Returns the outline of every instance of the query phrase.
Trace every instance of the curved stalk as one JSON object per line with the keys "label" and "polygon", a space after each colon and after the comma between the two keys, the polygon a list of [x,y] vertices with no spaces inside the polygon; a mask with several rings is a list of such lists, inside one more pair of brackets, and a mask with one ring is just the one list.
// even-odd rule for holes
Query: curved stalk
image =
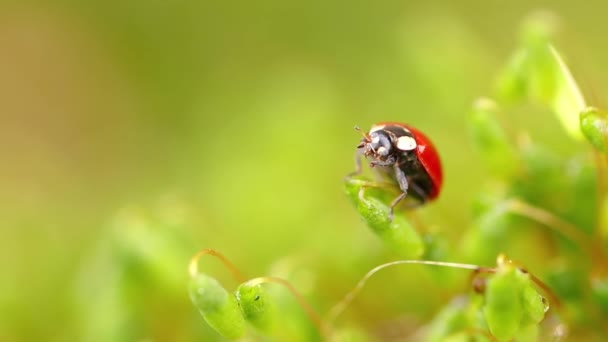
{"label": "curved stalk", "polygon": [[327,315],[327,322],[333,323],[337,318],[363,289],[369,279],[376,273],[383,269],[393,266],[407,264],[429,265],[434,266],[456,268],[477,271],[483,268],[477,265],[438,261],[416,260],[399,260],[380,265],[367,272],[363,277],[351,291],[345,295],[346,296],[330,310]]}
{"label": "curved stalk", "polygon": [[205,255],[210,255],[215,257],[221,261],[225,266],[226,268],[230,270],[234,277],[238,282],[244,282],[246,278],[238,269],[235,265],[230,262],[224,255],[212,249],[203,249],[193,256],[190,261],[188,268],[190,276],[193,277],[198,274],[198,265],[199,259]]}

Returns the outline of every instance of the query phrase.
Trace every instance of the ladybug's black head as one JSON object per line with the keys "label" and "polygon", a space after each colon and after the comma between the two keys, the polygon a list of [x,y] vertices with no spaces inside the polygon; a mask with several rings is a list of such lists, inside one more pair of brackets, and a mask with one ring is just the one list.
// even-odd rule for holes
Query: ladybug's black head
{"label": "ladybug's black head", "polygon": [[390,133],[386,131],[382,130],[378,130],[370,133],[367,138],[368,140],[364,139],[364,147],[365,149],[364,154],[367,156],[372,156],[376,159],[384,161],[393,154],[393,150],[392,137]]}
{"label": "ladybug's black head", "polygon": [[394,127],[390,126],[386,127],[381,127],[373,127],[370,133],[364,135],[364,137],[358,147],[363,149],[363,153],[366,157],[370,157],[379,162],[378,165],[389,165],[395,163],[399,157],[403,154],[416,149],[416,143],[412,133],[400,127]]}

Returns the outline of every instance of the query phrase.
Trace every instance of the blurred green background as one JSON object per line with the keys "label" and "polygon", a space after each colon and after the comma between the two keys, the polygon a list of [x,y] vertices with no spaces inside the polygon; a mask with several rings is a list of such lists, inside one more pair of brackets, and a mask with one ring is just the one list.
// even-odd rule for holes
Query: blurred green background
{"label": "blurred green background", "polygon": [[[445,185],[440,200],[421,211],[428,225],[454,239],[469,222],[472,198],[480,191],[483,173],[470,149],[464,118],[474,99],[490,92],[494,76],[516,45],[520,23],[532,12],[544,8],[558,15],[561,25],[557,42],[583,89],[600,105],[608,82],[605,12],[608,4],[599,0],[586,2],[474,1],[443,2],[433,1],[120,1],[7,2],[0,4],[0,268],[0,340],[113,340],[97,333],[105,330],[102,320],[129,310],[107,306],[120,279],[135,278],[122,304],[138,308],[127,321],[133,338],[159,340],[219,339],[189,303],[184,282],[188,257],[201,248],[214,248],[224,253],[248,275],[259,277],[295,258],[307,277],[294,285],[315,292],[317,309],[322,313],[339,300],[369,268],[395,258],[364,226],[343,194],[342,176],[353,170],[353,151],[360,137],[352,126],[368,127],[376,121],[406,121],[427,133],[437,145],[444,163]],[[350,310],[351,320],[368,329],[411,310],[428,319],[449,297],[424,296],[425,286],[440,287],[414,269],[378,275]],[[549,111],[531,117],[524,109],[508,118],[514,130],[524,130],[562,154],[577,150]],[[154,278],[137,277],[138,262],[123,266],[133,254],[168,260]],[[228,273],[212,260],[204,264],[233,290]],[[406,290],[414,293],[405,305],[394,298]]]}

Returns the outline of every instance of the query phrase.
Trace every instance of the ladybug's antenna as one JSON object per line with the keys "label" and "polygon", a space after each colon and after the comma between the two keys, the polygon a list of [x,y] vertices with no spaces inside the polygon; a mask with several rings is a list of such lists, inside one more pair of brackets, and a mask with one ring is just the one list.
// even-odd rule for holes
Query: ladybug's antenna
{"label": "ladybug's antenna", "polygon": [[356,125],[355,124],[354,129],[357,131],[361,133],[366,142],[369,142],[370,140],[369,135],[362,131],[358,125]]}

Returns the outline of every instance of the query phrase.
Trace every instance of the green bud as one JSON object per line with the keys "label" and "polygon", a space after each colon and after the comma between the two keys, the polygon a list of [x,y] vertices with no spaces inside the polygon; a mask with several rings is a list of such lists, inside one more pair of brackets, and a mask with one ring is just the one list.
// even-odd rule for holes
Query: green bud
{"label": "green bud", "polygon": [[550,43],[546,42],[530,49],[529,58],[530,58],[529,97],[532,100],[547,106],[556,114],[558,119],[569,135],[578,140],[582,140],[582,135],[579,126],[579,114],[583,109],[587,107],[583,96],[574,78],[562,58],[554,47]]}
{"label": "green bud", "polygon": [[496,104],[491,100],[486,98],[481,98],[476,101],[469,116],[469,124],[473,142],[486,167],[495,175],[504,178],[508,178],[514,174],[520,162],[519,162],[512,142],[508,140],[504,131],[496,119],[498,108]]}
{"label": "green bud", "polygon": [[239,286],[235,294],[243,313],[245,319],[261,331],[270,331],[274,322],[275,312],[275,308],[268,294],[260,284],[251,284],[247,281]]}
{"label": "green bud", "polygon": [[511,340],[517,333],[520,329],[521,322],[524,315],[524,306],[521,299],[521,294],[523,285],[522,274],[518,270],[513,267],[502,267],[497,274],[490,278],[487,284],[486,293],[486,302],[483,311],[489,328],[492,334],[500,340],[503,341]]}
{"label": "green bud", "polygon": [[561,157],[545,147],[541,145],[530,143],[522,147],[521,152],[521,156],[525,170],[525,176],[520,178],[512,184],[511,191],[511,196],[522,199],[523,201],[531,203],[540,203],[556,196],[555,188],[556,189],[564,186],[564,173],[563,169],[564,165]]}
{"label": "green bud", "polygon": [[389,206],[382,199],[388,198],[387,192],[380,189],[364,188],[363,198],[360,198],[359,193],[361,188],[370,183],[370,181],[359,178],[348,178],[345,182],[345,187],[346,193],[356,207],[361,217],[371,229],[378,236],[395,251],[405,258],[418,258],[424,253],[424,243],[422,238],[405,217],[396,212],[391,223],[389,219]]}
{"label": "green bud", "polygon": [[528,280],[524,285],[522,293],[521,292],[524,312],[524,316],[522,320],[522,325],[535,325],[539,323],[543,319],[548,308],[543,297],[539,294],[533,285],[532,282]]}
{"label": "green bud", "polygon": [[466,300],[463,298],[458,298],[453,301],[445,308],[438,313],[429,326],[428,334],[425,339],[426,341],[435,342],[445,341],[447,337],[464,330],[472,326],[466,311]]}
{"label": "green bud", "polygon": [[500,340],[509,340],[513,338],[519,329],[524,310],[520,298],[517,275],[515,273],[514,269],[509,270],[493,277],[488,281],[486,293],[486,303],[483,312],[491,332],[495,336]]}
{"label": "green bud", "polygon": [[486,301],[483,311],[489,328],[492,334],[500,340],[510,340],[517,336],[519,340],[531,340],[537,333],[536,325],[542,320],[548,307],[541,296],[534,287],[529,274],[525,273],[508,263],[499,263],[499,271],[488,280],[486,291]]}
{"label": "green bud", "polygon": [[607,113],[592,107],[588,107],[580,113],[580,128],[582,132],[587,139],[595,148],[604,153],[607,151],[606,147],[608,139],[608,117]]}
{"label": "green bud", "polygon": [[496,91],[498,99],[508,102],[512,102],[521,101],[526,99],[529,91],[528,79],[529,75],[528,53],[527,49],[521,48],[516,51],[510,58],[503,70],[499,75],[496,81]]}
{"label": "green bud", "polygon": [[576,139],[581,140],[582,136],[578,126],[578,115],[586,106],[584,98],[575,80],[563,59],[551,43],[551,38],[557,29],[557,17],[548,11],[539,11],[530,16],[524,23],[522,31],[522,41],[528,52],[529,98],[546,105],[554,111],[569,135]]}
{"label": "green bud", "polygon": [[533,46],[541,44],[546,44],[556,32],[558,28],[558,17],[552,12],[544,10],[540,10],[532,13],[524,20],[521,26],[520,34],[522,42],[527,46]]}
{"label": "green bud", "polygon": [[509,229],[513,224],[514,216],[509,213],[506,202],[499,202],[477,218],[474,224],[465,234],[461,250],[468,262],[483,264],[488,264],[494,262],[497,251],[504,249],[504,246],[509,243]]}
{"label": "green bud", "polygon": [[540,103],[550,108],[556,115],[568,134],[575,139],[582,140],[583,136],[579,128],[578,114],[587,106],[582,93],[565,62],[550,42],[550,37],[556,25],[554,17],[546,13],[541,13],[534,16],[524,24],[521,46],[509,61],[501,73],[497,83],[498,99],[520,101],[526,99]]}
{"label": "green bud", "polygon": [[179,297],[183,296],[183,285],[188,281],[187,275],[183,270],[183,265],[188,261],[190,246],[186,243],[187,239],[176,229],[169,229],[165,224],[158,222],[153,222],[150,218],[136,212],[124,211],[113,222],[113,241],[114,247],[123,262],[134,270],[129,273],[144,277],[154,277],[154,282],[164,287],[169,292]]}
{"label": "green bud", "polygon": [[191,278],[189,286],[190,297],[193,303],[197,308],[207,323],[221,335],[229,339],[236,339],[242,336],[245,330],[245,320],[236,299],[234,295],[228,293],[215,279],[203,274],[198,274]]}

